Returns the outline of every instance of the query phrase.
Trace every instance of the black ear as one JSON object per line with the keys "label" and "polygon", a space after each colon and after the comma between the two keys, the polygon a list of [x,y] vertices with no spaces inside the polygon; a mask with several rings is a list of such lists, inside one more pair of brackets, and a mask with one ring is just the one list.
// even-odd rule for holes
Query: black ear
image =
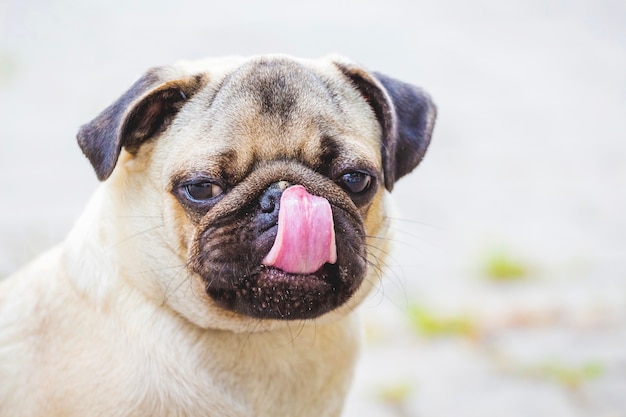
{"label": "black ear", "polygon": [[363,69],[350,64],[336,63],[337,67],[347,76],[371,106],[382,128],[383,133],[382,142],[382,152],[385,181],[386,188],[391,191],[396,181],[413,170],[423,158],[430,142],[436,117],[436,108],[429,95],[419,88],[379,73],[371,73]]}
{"label": "black ear", "polygon": [[131,88],[93,120],[80,128],[77,136],[78,144],[91,163],[100,181],[106,180],[113,172],[122,148],[123,147],[133,154],[145,140],[166,129],[182,106],[204,83],[202,75],[183,76],[165,68],[153,68],[144,74]]}

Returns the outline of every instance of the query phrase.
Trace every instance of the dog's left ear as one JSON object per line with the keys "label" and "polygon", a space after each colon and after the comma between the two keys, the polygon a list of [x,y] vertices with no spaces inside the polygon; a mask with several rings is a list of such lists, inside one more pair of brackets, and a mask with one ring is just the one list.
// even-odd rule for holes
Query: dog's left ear
{"label": "dog's left ear", "polygon": [[340,71],[349,79],[371,106],[382,128],[382,153],[385,185],[388,191],[392,190],[396,181],[413,170],[423,158],[430,142],[436,117],[436,107],[428,94],[419,88],[376,72],[371,73],[363,68],[344,62],[334,62]]}
{"label": "dog's left ear", "polygon": [[118,99],[93,120],[80,128],[77,138],[80,147],[91,163],[100,181],[106,180],[114,170],[122,148],[134,154],[145,141],[166,129],[187,100],[205,84],[204,76],[200,75],[189,75],[174,67],[156,67],[149,70]]}

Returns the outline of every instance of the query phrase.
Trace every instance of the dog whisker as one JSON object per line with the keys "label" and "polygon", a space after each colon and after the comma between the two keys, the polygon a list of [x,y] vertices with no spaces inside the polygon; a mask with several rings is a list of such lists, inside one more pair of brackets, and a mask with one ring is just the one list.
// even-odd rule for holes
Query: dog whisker
{"label": "dog whisker", "polygon": [[[366,279],[376,289],[376,293],[381,296],[379,303],[386,299],[400,310],[403,308],[397,304],[394,299],[390,298],[386,293],[385,289],[386,281],[393,281],[391,278],[394,277],[398,280],[399,287],[404,295],[405,300],[404,304],[406,304],[407,296],[405,283],[405,278],[401,277],[396,270],[389,265],[386,259],[393,258],[390,254],[386,253],[386,251],[372,245],[367,245],[367,255],[364,259],[373,271],[377,280],[372,280],[368,275]],[[377,254],[372,253],[372,248],[377,252],[381,253],[384,258],[380,258]],[[369,257],[373,258],[374,262],[369,259]],[[390,279],[382,279],[386,277]]]}
{"label": "dog whisker", "polygon": [[404,218],[389,216],[385,216],[386,221],[387,220],[391,220],[389,224],[393,225],[395,223],[400,222],[412,224],[420,226],[422,226],[442,231],[446,230],[443,227],[433,224],[413,219]]}
{"label": "dog whisker", "polygon": [[158,229],[164,227],[164,223],[160,224],[138,232],[129,236],[128,236],[123,239],[118,241],[109,247],[108,250],[113,250],[122,244],[127,242],[135,238],[143,235],[150,232]]}

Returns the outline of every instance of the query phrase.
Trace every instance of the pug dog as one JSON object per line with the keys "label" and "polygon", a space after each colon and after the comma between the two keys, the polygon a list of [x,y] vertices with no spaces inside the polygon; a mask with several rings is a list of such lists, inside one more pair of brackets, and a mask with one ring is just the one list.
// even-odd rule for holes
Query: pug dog
{"label": "pug dog", "polygon": [[421,89],[364,68],[342,57],[309,60],[272,55],[247,58],[211,59],[149,69],[130,89],[78,132],[78,143],[102,182],[65,241],[6,280],[0,286],[0,416],[194,416],[227,417],[260,416],[339,416],[350,384],[361,339],[357,307],[378,284],[388,248],[387,196],[396,182],[420,163],[430,142],[436,111],[430,97]]}

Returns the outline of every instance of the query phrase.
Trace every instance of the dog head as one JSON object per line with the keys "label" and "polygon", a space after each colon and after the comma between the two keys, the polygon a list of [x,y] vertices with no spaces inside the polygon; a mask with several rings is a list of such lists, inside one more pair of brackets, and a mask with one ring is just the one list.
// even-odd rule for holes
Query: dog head
{"label": "dog head", "polygon": [[[132,262],[161,262],[163,258],[176,259],[192,289],[166,298],[172,308],[200,325],[231,329],[246,319],[268,322],[315,318],[353,308],[376,284],[384,249],[375,239],[386,235],[384,193],[420,162],[430,141],[436,110],[429,97],[418,88],[366,70],[340,57],[313,61],[278,56],[203,61],[150,69],[120,98],[79,131],[78,142],[102,182],[110,183],[112,192],[123,196],[120,209],[154,219],[159,233],[144,245],[161,255],[144,253]],[[154,278],[164,293],[173,284],[163,268]]]}

